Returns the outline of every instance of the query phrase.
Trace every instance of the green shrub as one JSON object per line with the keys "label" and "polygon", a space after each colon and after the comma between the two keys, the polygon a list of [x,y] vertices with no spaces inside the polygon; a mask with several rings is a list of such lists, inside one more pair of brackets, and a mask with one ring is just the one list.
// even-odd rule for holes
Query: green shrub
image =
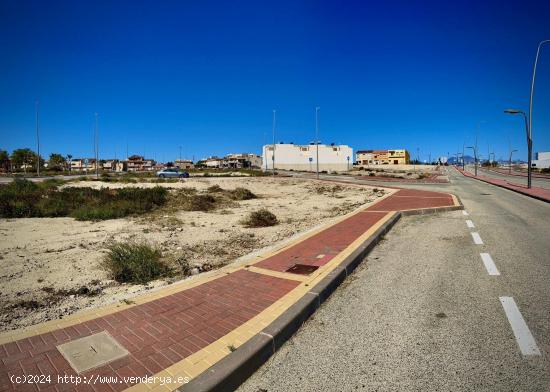
{"label": "green shrub", "polygon": [[272,213],[266,209],[262,209],[255,211],[251,212],[242,222],[245,227],[253,228],[260,227],[266,227],[276,225],[278,222],[277,217]]}
{"label": "green shrub", "polygon": [[247,200],[257,198],[257,196],[248,189],[246,188],[239,187],[232,190],[230,192],[230,198],[234,200]]}
{"label": "green shrub", "polygon": [[108,247],[108,252],[104,260],[104,265],[110,273],[113,279],[119,282],[124,283],[145,284],[151,281],[171,274],[171,270],[161,259],[162,255],[159,249],[153,247],[147,244],[132,242],[114,243]]}
{"label": "green shrub", "polygon": [[45,182],[38,184],[25,180],[16,180],[9,184],[0,186],[0,217],[7,218],[30,217],[57,217],[70,216],[82,220],[92,220],[117,218],[133,214],[145,213],[165,203],[167,198],[168,191],[162,187],[148,188],[97,189],[78,187],[69,187],[61,189],[56,188],[60,182]]}
{"label": "green shrub", "polygon": [[216,205],[216,200],[213,196],[206,194],[193,194],[186,196],[186,199],[183,205],[183,209],[187,211],[209,211],[215,209]]}

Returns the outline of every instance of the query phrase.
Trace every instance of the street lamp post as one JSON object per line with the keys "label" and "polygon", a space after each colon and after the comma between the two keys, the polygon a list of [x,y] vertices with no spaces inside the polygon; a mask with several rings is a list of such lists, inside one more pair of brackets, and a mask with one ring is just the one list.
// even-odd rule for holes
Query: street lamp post
{"label": "street lamp post", "polygon": [[513,152],[517,152],[517,150],[511,150],[509,156],[509,173],[511,176],[511,171],[512,165],[511,167],[512,161],[512,156]]}
{"label": "street lamp post", "polygon": [[475,146],[471,146],[465,147],[471,149],[472,149],[474,153],[474,158],[475,174],[476,178],[477,176],[477,145]]}
{"label": "street lamp post", "polygon": [[545,44],[550,43],[550,40],[544,40],[539,43],[537,50],[533,70],[531,88],[530,95],[529,118],[529,135],[528,137],[530,142],[528,146],[528,188],[531,188],[532,166],[531,168],[532,152],[531,150],[532,146],[532,124],[533,104],[534,90],[536,75],[536,70],[538,62],[539,55],[541,49]]}
{"label": "street lamp post", "polygon": [[526,187],[531,188],[531,166],[532,144],[532,139],[530,129],[530,127],[527,116],[524,111],[515,109],[506,109],[504,112],[508,114],[520,114],[523,116],[525,123],[527,141],[528,153],[528,183]]}
{"label": "street lamp post", "polygon": [[315,136],[316,148],[316,176],[318,180],[319,178],[319,142],[318,138],[319,128],[319,113],[320,107],[316,107],[316,132]]}
{"label": "street lamp post", "polygon": [[274,177],[275,175],[275,139],[276,119],[276,110],[273,110],[273,120],[272,131],[273,141],[272,162],[272,171]]}
{"label": "street lamp post", "polygon": [[95,113],[95,138],[94,136],[95,142],[95,151],[96,155],[95,157],[96,175],[96,179],[99,178],[99,154],[98,147],[99,149],[98,138],[99,138],[98,131],[98,113]]}
{"label": "street lamp post", "polygon": [[37,148],[37,176],[40,176],[40,149],[39,128],[39,101],[37,100],[35,104],[36,118],[36,128]]}

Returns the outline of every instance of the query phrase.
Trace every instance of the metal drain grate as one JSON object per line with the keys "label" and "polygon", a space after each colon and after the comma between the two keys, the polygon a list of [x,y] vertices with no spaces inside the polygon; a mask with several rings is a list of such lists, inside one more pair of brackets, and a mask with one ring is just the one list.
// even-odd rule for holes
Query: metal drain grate
{"label": "metal drain grate", "polygon": [[316,266],[300,264],[294,264],[294,265],[286,270],[286,272],[288,272],[297,274],[308,275],[315,271],[320,267]]}

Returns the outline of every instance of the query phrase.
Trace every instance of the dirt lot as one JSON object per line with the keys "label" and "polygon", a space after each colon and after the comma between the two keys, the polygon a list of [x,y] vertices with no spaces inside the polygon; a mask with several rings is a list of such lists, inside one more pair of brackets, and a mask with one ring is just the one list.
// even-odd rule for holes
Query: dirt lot
{"label": "dirt lot", "polygon": [[[71,218],[29,218],[0,220],[0,330],[14,329],[65,316],[81,309],[127,299],[141,292],[185,278],[181,275],[143,285],[120,284],[112,280],[102,266],[107,244],[132,239],[160,247],[166,259],[176,262],[183,260],[191,266],[190,273],[194,275],[232,262],[242,256],[276,244],[300,232],[326,223],[380,197],[384,191],[373,192],[373,188],[332,185],[292,179],[254,178],[193,178],[184,182],[159,184],[124,184],[86,181],[71,183],[65,186],[113,187],[129,186],[150,187],[158,185],[174,189],[195,188],[198,193],[207,193],[209,186],[218,185],[224,189],[244,187],[256,194],[259,198],[232,202],[208,212],[186,211],[168,206],[138,217],[92,222],[77,221]],[[279,222],[276,226],[261,228],[245,228],[240,221],[249,213],[260,208],[267,208],[277,216]]]}

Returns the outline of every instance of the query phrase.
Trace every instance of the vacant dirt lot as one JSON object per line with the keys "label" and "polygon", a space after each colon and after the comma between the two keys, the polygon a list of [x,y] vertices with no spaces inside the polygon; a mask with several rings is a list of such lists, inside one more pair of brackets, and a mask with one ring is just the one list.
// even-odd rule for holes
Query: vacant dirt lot
{"label": "vacant dirt lot", "polygon": [[[271,246],[300,232],[328,222],[380,197],[384,192],[365,187],[339,186],[295,179],[256,177],[250,178],[192,178],[184,182],[155,184],[148,183],[138,184],[107,183],[90,181],[70,183],[64,186],[93,187],[150,187],[158,185],[174,189],[195,189],[197,194],[209,194],[212,184],[228,190],[238,187],[247,188],[258,196],[254,199],[228,202],[208,212],[185,211],[172,203],[153,212],[138,217],[92,222],[77,221],[71,218],[29,218],[0,220],[0,330],[13,329],[65,316],[79,310],[129,298],[140,292],[184,278],[184,274],[142,285],[120,284],[112,280],[102,266],[107,244],[132,239],[145,242],[159,247],[167,261],[177,264],[183,262],[190,266],[188,273],[195,274],[222,266],[252,252]],[[265,207],[277,216],[279,224],[263,228],[245,228],[241,222],[247,213]]]}

